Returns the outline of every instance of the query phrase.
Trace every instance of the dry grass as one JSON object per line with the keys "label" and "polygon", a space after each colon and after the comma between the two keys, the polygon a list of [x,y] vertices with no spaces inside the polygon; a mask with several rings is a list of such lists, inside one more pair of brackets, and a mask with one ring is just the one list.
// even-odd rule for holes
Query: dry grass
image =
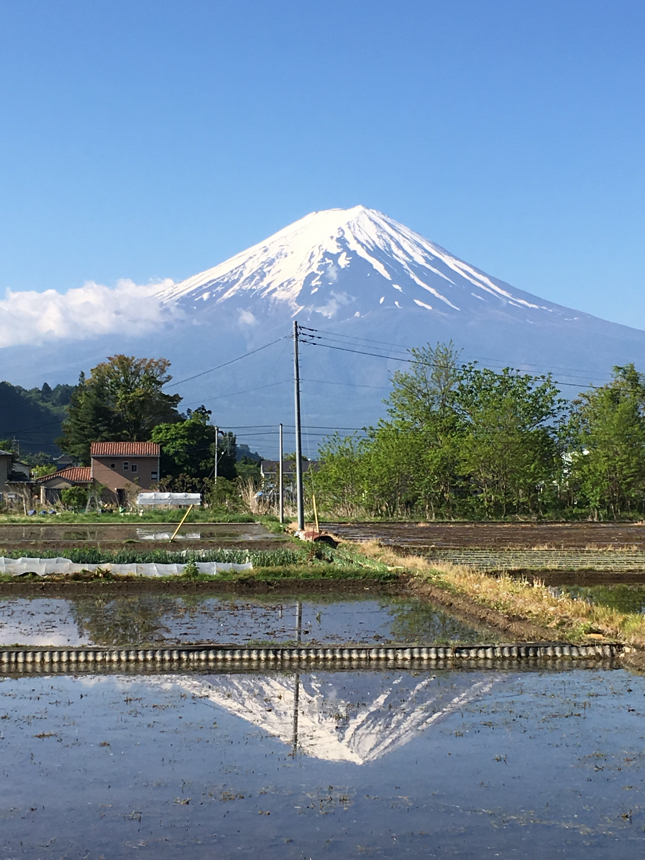
{"label": "dry grass", "polygon": [[439,562],[430,562],[419,556],[404,556],[376,541],[362,543],[360,549],[365,555],[388,565],[391,569],[407,571],[424,581],[514,618],[537,624],[553,632],[554,636],[574,642],[581,642],[602,637],[632,645],[645,646],[645,618],[638,614],[623,613],[610,608],[591,604],[564,596],[554,596],[542,582],[513,579],[506,575],[492,577],[476,571],[469,567]]}

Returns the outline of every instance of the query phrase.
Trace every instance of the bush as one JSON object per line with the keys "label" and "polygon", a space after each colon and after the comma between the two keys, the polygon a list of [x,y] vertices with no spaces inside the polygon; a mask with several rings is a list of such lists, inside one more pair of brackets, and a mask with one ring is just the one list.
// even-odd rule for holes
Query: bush
{"label": "bush", "polygon": [[79,486],[75,486],[61,490],[61,500],[66,507],[76,510],[83,508],[87,505],[88,495],[87,491],[83,488]]}

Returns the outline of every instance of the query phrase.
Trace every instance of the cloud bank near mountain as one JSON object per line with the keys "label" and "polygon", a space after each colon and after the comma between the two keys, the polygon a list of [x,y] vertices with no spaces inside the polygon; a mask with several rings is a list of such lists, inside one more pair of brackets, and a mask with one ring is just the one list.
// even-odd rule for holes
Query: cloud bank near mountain
{"label": "cloud bank near mountain", "polygon": [[0,347],[27,345],[38,346],[46,342],[61,340],[83,340],[106,334],[122,334],[143,335],[169,320],[169,309],[171,317],[177,316],[177,309],[163,308],[158,296],[159,290],[171,288],[174,282],[170,279],[140,286],[128,279],[121,279],[113,288],[91,281],[78,288],[73,288],[64,293],[51,289],[43,292],[7,290],[4,300],[0,300]]}

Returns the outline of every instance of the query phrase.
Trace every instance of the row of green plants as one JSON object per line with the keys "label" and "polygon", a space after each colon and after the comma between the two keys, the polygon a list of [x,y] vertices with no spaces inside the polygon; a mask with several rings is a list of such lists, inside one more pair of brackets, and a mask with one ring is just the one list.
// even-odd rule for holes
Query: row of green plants
{"label": "row of green plants", "polygon": [[645,377],[631,365],[614,368],[612,381],[567,401],[550,375],[534,376],[507,368],[499,372],[460,362],[458,353],[450,343],[411,350],[410,371],[393,373],[391,394],[387,400],[387,418],[360,434],[327,438],[320,454],[320,470],[308,474],[310,492],[315,492],[319,508],[328,516],[356,518],[375,517],[400,517],[484,519],[522,516],[602,519],[639,518],[645,515]]}
{"label": "row of green plants", "polygon": [[271,567],[287,565],[303,564],[307,561],[309,549],[304,547],[270,550],[254,550],[219,548],[210,550],[179,551],[160,549],[155,549],[150,551],[126,548],[110,550],[95,546],[51,550],[34,550],[24,549],[0,550],[0,554],[7,558],[50,558],[63,557],[77,564],[99,564],[103,563],[124,564],[144,564],[148,563],[167,564],[185,564],[191,562],[253,563],[254,567]]}

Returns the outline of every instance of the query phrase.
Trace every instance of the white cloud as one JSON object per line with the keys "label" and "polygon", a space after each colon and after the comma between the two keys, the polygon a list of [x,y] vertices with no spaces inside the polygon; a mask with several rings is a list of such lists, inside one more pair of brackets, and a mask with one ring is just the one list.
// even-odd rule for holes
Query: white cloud
{"label": "white cloud", "polygon": [[333,291],[330,292],[331,297],[326,304],[322,306],[314,307],[313,310],[327,318],[331,319],[336,315],[340,308],[349,304],[354,301],[354,298],[345,293],[337,293]]}
{"label": "white cloud", "polygon": [[171,278],[150,285],[138,285],[126,279],[117,282],[115,288],[87,281],[83,287],[71,289],[64,294],[55,290],[14,292],[8,289],[5,299],[0,301],[0,347],[24,344],[38,345],[44,342],[58,339],[79,340],[114,332],[141,335],[167,322],[170,310],[162,308],[157,295],[160,290],[173,285]]}
{"label": "white cloud", "polygon": [[256,325],[258,321],[252,312],[248,310],[242,309],[239,313],[239,320],[240,324],[251,327]]}

